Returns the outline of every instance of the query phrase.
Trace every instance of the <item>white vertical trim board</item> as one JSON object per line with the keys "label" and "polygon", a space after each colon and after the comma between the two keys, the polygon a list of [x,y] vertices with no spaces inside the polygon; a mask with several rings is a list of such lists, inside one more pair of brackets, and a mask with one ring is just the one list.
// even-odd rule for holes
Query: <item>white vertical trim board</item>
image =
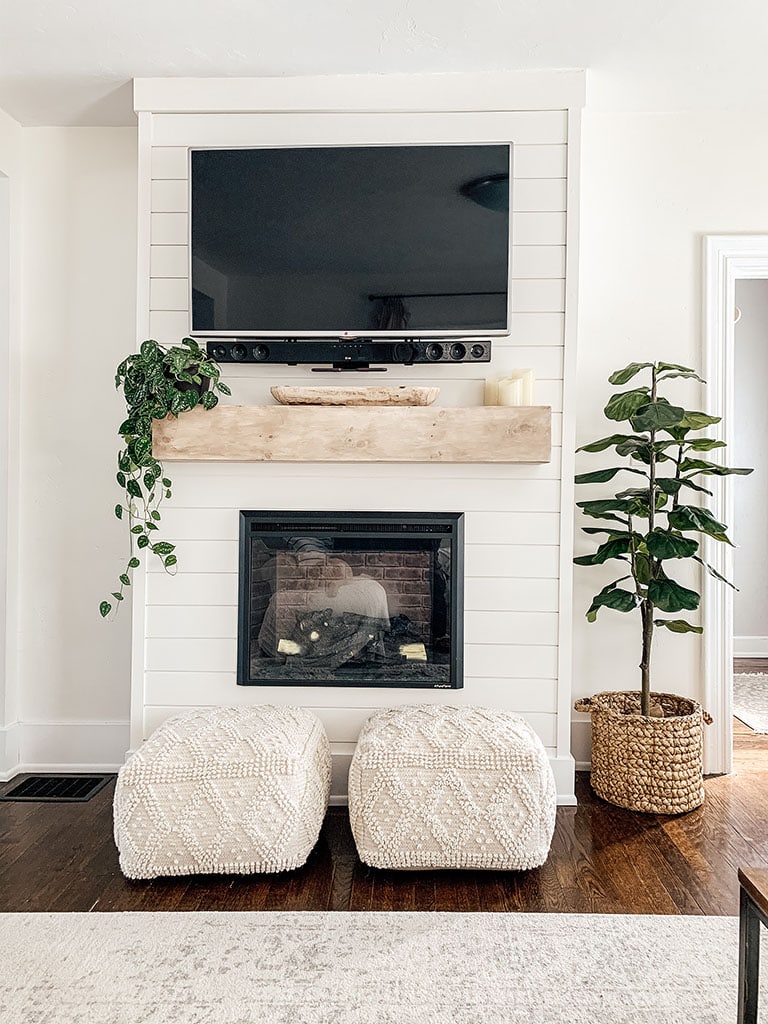
{"label": "white vertical trim board", "polygon": [[[722,418],[710,431],[711,437],[725,442],[728,447],[710,452],[712,461],[725,463],[733,442],[734,376],[734,315],[737,279],[768,279],[768,236],[709,235],[703,238],[704,276],[703,314],[704,376],[708,383],[706,411]],[[714,725],[705,732],[704,771],[713,774],[731,772],[733,760],[732,737],[732,682],[734,647],[732,590],[704,572],[702,586],[704,638],[704,706],[714,717]],[[711,511],[719,521],[732,526],[735,512],[729,477],[712,477],[710,485],[713,492]],[[704,546],[704,557],[719,573],[729,579],[733,577],[733,559],[731,546],[706,539]]]}

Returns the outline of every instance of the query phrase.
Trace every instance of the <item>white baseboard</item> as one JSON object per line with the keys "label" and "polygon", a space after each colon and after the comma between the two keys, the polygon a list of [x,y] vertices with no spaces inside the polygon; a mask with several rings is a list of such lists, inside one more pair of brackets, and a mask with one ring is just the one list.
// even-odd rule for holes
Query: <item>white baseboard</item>
{"label": "white baseboard", "polygon": [[124,761],[124,755],[129,739],[129,725],[127,721],[82,721],[60,722],[21,721],[0,731],[0,742],[5,741],[0,751],[5,757],[0,763],[0,781],[6,781],[18,774],[29,772],[67,772],[80,773],[117,771]]}
{"label": "white baseboard", "polygon": [[734,657],[745,658],[768,658],[768,636],[734,636]]}

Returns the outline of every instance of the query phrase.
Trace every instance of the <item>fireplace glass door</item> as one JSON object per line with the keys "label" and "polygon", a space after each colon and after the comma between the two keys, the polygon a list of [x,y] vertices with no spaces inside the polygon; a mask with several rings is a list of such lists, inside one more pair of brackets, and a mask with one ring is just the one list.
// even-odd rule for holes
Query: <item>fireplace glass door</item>
{"label": "fireplace glass door", "polygon": [[463,513],[303,513],[246,511],[241,513],[238,654],[238,683],[242,685],[270,685],[458,688],[462,686]]}

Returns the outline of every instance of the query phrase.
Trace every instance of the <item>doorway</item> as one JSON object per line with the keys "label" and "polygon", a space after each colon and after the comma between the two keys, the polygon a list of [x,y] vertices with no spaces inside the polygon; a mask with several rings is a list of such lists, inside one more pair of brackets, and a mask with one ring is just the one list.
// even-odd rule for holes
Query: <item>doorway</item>
{"label": "doorway", "polygon": [[[734,657],[757,653],[743,646],[737,651],[735,644],[737,609],[739,614],[739,645],[759,621],[764,623],[754,635],[768,634],[768,624],[760,611],[753,616],[748,597],[764,590],[749,561],[761,556],[746,549],[750,540],[761,545],[764,519],[755,492],[768,474],[768,464],[761,452],[767,432],[759,417],[766,415],[764,396],[758,413],[749,416],[741,402],[747,376],[759,382],[760,368],[750,366],[750,353],[768,334],[768,315],[761,327],[758,321],[761,302],[765,301],[768,314],[768,235],[708,236],[704,238],[704,345],[707,411],[722,418],[710,435],[728,446],[711,452],[712,462],[719,455],[727,464],[755,466],[756,472],[748,477],[712,477],[711,509],[717,519],[729,525],[738,545],[747,541],[739,556],[736,549],[706,538],[703,557],[724,577],[746,583],[743,602],[736,603],[734,591],[705,574],[703,582],[704,666],[704,704],[716,720],[705,740],[704,768],[707,774],[727,773],[734,768],[734,734],[740,771],[744,766],[744,744],[762,746],[761,733],[742,733],[742,725],[734,724]],[[754,675],[758,666],[738,661],[736,667]],[[768,350],[758,354],[768,364]],[[743,315],[749,309],[749,327]]]}

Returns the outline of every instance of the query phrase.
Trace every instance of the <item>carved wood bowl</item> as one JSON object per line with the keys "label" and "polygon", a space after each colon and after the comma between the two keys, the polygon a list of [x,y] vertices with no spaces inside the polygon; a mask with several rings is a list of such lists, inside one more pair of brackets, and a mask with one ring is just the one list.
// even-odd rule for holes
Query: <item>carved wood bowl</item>
{"label": "carved wood bowl", "polygon": [[282,405],[364,406],[368,405],[383,406],[430,406],[437,398],[441,389],[437,387],[397,386],[373,386],[352,387],[322,386],[273,386],[270,391],[276,402]]}

